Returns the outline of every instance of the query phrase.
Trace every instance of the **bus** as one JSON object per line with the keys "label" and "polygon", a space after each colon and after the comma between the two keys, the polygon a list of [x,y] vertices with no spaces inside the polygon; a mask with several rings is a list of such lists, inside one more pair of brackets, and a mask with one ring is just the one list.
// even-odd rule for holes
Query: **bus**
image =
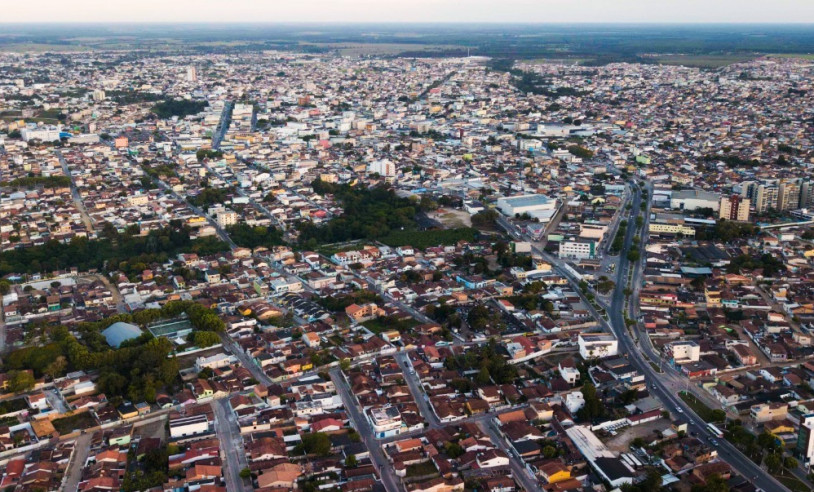
{"label": "bus", "polygon": [[724,437],[724,433],[714,425],[710,423],[707,425],[707,429],[715,436],[719,438],[723,438]]}

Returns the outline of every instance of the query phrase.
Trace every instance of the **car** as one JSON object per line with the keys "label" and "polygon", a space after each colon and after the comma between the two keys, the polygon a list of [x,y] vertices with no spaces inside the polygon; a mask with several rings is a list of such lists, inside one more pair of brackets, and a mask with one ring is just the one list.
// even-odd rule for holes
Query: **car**
{"label": "car", "polygon": [[683,414],[684,412],[682,408],[681,407],[677,407],[677,412]]}
{"label": "car", "polygon": [[694,431],[690,431],[690,435],[693,436],[697,436],[697,433]]}
{"label": "car", "polygon": [[710,444],[715,447],[719,446],[718,445],[718,441],[715,439],[710,439]]}

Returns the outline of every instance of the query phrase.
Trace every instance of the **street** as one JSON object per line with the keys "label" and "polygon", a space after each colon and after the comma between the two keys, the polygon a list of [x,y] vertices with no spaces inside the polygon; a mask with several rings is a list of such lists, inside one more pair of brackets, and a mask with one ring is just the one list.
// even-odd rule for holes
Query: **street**
{"label": "street", "polygon": [[514,449],[499,432],[495,427],[491,418],[487,420],[478,422],[479,427],[484,431],[497,446],[502,451],[509,457],[510,464],[514,479],[518,481],[527,492],[543,492],[540,487],[536,478],[532,478],[522,459],[521,459],[514,453]]}
{"label": "street", "polygon": [[356,429],[369,452],[371,462],[378,473],[387,492],[398,492],[402,491],[399,480],[396,476],[393,468],[384,454],[379,442],[374,438],[372,429],[367,419],[362,413],[355,398],[351,392],[345,377],[338,368],[331,368],[330,373],[331,378],[335,385],[336,389],[342,400],[345,408],[352,423],[353,428]]}
{"label": "street", "polygon": [[78,489],[78,485],[81,480],[82,474],[82,470],[88,457],[90,449],[90,443],[92,434],[86,433],[79,436],[74,442],[74,447],[68,467],[65,473],[64,490],[67,492],[73,492]]}
{"label": "street", "polygon": [[244,479],[240,477],[241,470],[249,467],[244,450],[242,437],[236,419],[230,408],[228,398],[214,400],[210,403],[215,415],[215,424],[220,446],[220,454],[223,461],[224,478],[227,490],[232,491],[243,491],[252,490],[252,487],[247,487]]}
{"label": "street", "polygon": [[[565,266],[565,262],[543,251],[534,244],[533,251],[552,263],[555,270],[566,278],[592,314],[606,330],[612,332],[619,341],[618,352],[626,354],[631,365],[644,375],[652,394],[658,398],[673,415],[683,414],[687,418],[689,430],[708,442],[712,435],[705,423],[678,395],[678,389],[686,389],[694,394],[703,393],[688,383],[675,372],[658,373],[644,357],[641,346],[654,361],[662,361],[659,355],[647,344],[637,343],[626,327],[624,315],[631,312],[625,310],[626,300],[625,292],[629,265],[627,254],[638,231],[635,225],[635,217],[640,214],[641,194],[638,186],[633,184],[631,208],[627,218],[629,224],[616,272],[615,287],[610,297],[611,304],[602,306],[610,316],[609,323],[602,318],[578,286],[578,281]],[[720,439],[717,448],[719,458],[728,463],[736,471],[760,488],[767,491],[789,490],[767,472],[757,465],[724,439]],[[634,286],[641,286],[642,265],[646,256],[643,252],[642,258],[634,267],[632,282],[634,289],[630,301],[630,306],[637,306],[639,289]],[[515,226],[500,216],[498,222],[516,240],[531,240],[522,236]],[[641,237],[640,251],[644,252],[646,234]],[[647,227],[649,220],[646,210],[643,228]],[[698,394],[701,399],[707,401],[712,396]],[[651,191],[648,183],[648,197]],[[712,407],[719,408],[720,404]]]}
{"label": "street", "polygon": [[427,399],[422,387],[420,379],[413,369],[412,364],[409,360],[409,356],[408,352],[399,352],[395,357],[404,375],[404,378],[414,399],[417,404],[422,415],[432,429],[442,426],[438,418]]}
{"label": "street", "polygon": [[[708,442],[712,436],[705,423],[678,395],[671,383],[671,378],[665,378],[663,374],[658,374],[649,362],[645,360],[639,347],[646,344],[635,344],[625,325],[624,313],[625,297],[624,293],[629,263],[626,253],[631,247],[636,228],[631,226],[628,230],[617,270],[616,286],[612,296],[611,304],[607,310],[610,315],[610,328],[619,341],[619,352],[627,354],[629,362],[644,375],[650,386],[651,391],[673,415],[683,413],[687,417],[689,430]],[[720,458],[730,464],[732,468],[745,477],[758,487],[766,491],[788,490],[768,473],[754,463],[724,439],[720,439],[717,451]],[[634,187],[634,194],[629,224],[634,224],[634,218],[640,211],[641,195],[638,187]],[[634,271],[633,284],[640,283],[641,268],[637,261]],[[638,289],[631,298],[631,306],[638,303]],[[659,354],[650,354],[656,357],[652,360],[659,360]],[[644,250],[644,243],[640,249]]]}
{"label": "street", "polygon": [[68,164],[60,150],[56,150],[55,153],[60,163],[64,173],[71,181],[71,192],[76,208],[80,213],[84,224],[90,236],[94,230],[91,218],[88,214],[71,174]]}

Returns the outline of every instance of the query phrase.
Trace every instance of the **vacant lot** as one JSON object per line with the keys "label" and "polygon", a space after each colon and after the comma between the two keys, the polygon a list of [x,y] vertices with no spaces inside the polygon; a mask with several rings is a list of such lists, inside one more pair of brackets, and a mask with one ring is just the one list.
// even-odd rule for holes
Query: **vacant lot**
{"label": "vacant lot", "polygon": [[160,419],[160,420],[141,425],[134,428],[134,435],[139,435],[142,439],[147,438],[158,438],[162,440],[162,442],[166,442],[167,438],[166,427],[166,419]]}
{"label": "vacant lot", "polygon": [[434,212],[427,214],[431,218],[439,221],[447,228],[452,228],[471,227],[471,217],[466,211],[453,209],[441,209],[441,213]]}
{"label": "vacant lot", "polygon": [[62,418],[53,420],[52,424],[57,431],[61,434],[69,434],[76,430],[81,430],[97,426],[99,424],[90,412],[83,412]]}
{"label": "vacant lot", "polygon": [[630,442],[637,438],[642,438],[648,444],[657,438],[656,431],[661,431],[670,427],[670,421],[662,418],[636,426],[624,428],[617,435],[612,437],[605,443],[608,448],[617,452],[626,452],[629,450]]}

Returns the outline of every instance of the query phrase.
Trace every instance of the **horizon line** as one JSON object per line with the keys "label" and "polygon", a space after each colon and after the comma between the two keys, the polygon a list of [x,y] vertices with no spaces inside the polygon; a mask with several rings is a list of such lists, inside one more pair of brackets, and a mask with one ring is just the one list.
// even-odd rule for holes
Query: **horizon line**
{"label": "horizon line", "polygon": [[28,25],[32,26],[49,25],[198,25],[330,25],[357,25],[361,26],[382,25],[483,25],[529,26],[564,25],[647,25],[662,26],[715,25],[750,26],[814,26],[814,21],[755,22],[751,21],[672,21],[611,21],[607,22],[595,21],[398,21],[394,20],[378,21],[307,21],[303,20],[279,21],[224,21],[212,20],[190,21],[155,21],[151,20],[131,21],[109,20],[81,21],[5,21],[0,21],[0,25]]}

